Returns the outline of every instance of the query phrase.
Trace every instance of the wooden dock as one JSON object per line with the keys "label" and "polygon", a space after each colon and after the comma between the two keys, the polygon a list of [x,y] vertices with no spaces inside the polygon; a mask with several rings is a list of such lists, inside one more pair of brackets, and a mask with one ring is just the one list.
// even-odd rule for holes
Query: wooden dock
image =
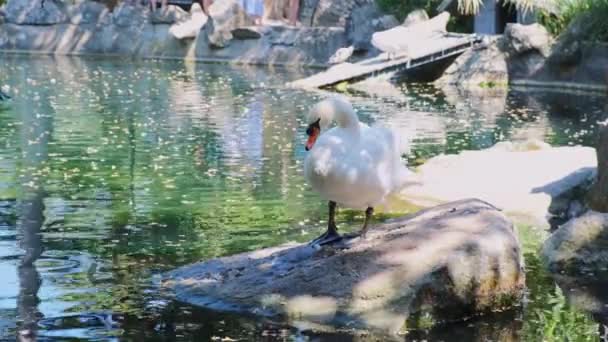
{"label": "wooden dock", "polygon": [[288,86],[300,88],[320,88],[333,86],[343,82],[353,82],[387,73],[401,72],[461,54],[465,51],[481,43],[481,37],[475,35],[448,33],[434,39],[420,42],[420,46],[412,47],[413,52],[405,55],[398,55],[389,60],[385,52],[377,57],[354,63],[344,63],[336,65],[324,71],[306,78],[289,83]]}

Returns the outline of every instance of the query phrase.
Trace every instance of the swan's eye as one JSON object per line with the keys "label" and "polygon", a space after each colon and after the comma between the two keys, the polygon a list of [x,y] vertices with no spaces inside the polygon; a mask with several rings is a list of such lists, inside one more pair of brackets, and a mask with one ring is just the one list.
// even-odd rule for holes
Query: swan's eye
{"label": "swan's eye", "polygon": [[306,131],[306,134],[309,136],[313,134],[314,132],[314,128],[320,130],[320,119],[317,119],[315,122],[309,125]]}

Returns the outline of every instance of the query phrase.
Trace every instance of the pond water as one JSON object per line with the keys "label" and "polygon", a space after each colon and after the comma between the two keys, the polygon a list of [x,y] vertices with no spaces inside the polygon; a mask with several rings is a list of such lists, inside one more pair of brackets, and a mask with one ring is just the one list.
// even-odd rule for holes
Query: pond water
{"label": "pond water", "polygon": [[[10,56],[0,56],[0,84],[10,85],[13,101],[0,107],[0,340],[205,340],[364,340],[376,337],[345,333],[334,334],[299,331],[274,322],[202,310],[172,301],[159,287],[160,273],[188,263],[293,241],[307,241],[323,231],[327,205],[309,189],[302,177],[305,112],[322,94],[285,89],[284,83],[301,75],[282,70],[159,61],[106,60]],[[484,95],[443,91],[426,86],[414,86],[407,89],[393,89],[394,96],[379,99],[355,92],[351,96],[363,122],[384,122],[400,129],[413,145],[408,160],[415,165],[434,155],[488,147],[502,140],[542,139],[554,145],[593,144],[598,121],[604,121],[606,98],[601,94],[520,90],[490,91]],[[546,340],[597,340],[598,325],[591,316],[568,304],[564,292],[541,267],[536,253],[546,233],[532,227],[520,227],[525,246],[529,293],[526,307],[464,323],[443,326],[427,331],[411,331],[404,340],[535,340],[544,335]],[[344,229],[360,224],[360,212],[341,211],[338,219]],[[397,201],[381,218],[411,212],[411,208]]]}

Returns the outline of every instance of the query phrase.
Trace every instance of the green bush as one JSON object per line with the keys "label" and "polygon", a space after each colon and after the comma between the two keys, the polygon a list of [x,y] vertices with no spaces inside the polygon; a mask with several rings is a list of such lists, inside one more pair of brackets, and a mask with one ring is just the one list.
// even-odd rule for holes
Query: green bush
{"label": "green bush", "polygon": [[538,16],[539,22],[547,28],[549,32],[556,36],[561,34],[572,24],[576,24],[582,32],[579,38],[590,41],[608,41],[608,25],[605,24],[605,19],[608,15],[608,0],[558,0],[559,14],[556,15],[541,11]]}

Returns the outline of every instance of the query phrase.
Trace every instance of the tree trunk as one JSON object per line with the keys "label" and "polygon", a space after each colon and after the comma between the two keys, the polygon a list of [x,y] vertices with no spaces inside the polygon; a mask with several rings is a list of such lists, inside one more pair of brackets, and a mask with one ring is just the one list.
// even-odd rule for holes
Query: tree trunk
{"label": "tree trunk", "polygon": [[605,213],[608,212],[608,125],[601,128],[598,144],[596,148],[597,157],[598,161],[597,174],[596,178],[587,196],[587,203],[590,209],[596,211]]}

